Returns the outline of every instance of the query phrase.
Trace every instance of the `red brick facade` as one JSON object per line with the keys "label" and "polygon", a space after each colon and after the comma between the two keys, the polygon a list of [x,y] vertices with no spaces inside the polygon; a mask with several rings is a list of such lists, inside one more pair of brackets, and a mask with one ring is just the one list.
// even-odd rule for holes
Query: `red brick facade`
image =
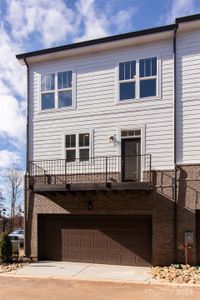
{"label": "red brick facade", "polygon": [[[200,181],[200,165],[182,165],[178,166],[177,177],[177,205],[174,200],[174,171],[157,171],[153,172],[153,189],[151,192],[139,191],[108,191],[103,192],[99,191],[91,192],[68,192],[64,195],[59,193],[54,194],[50,192],[47,196],[42,196],[31,192],[27,192],[26,218],[26,254],[31,256],[37,259],[37,218],[38,214],[66,214],[110,214],[118,215],[122,214],[139,215],[152,215],[152,265],[166,265],[175,261],[184,262],[184,256],[183,251],[180,246],[183,244],[185,231],[190,231],[194,232],[194,238],[196,233],[196,209],[200,209],[199,183]],[[192,263],[196,263],[196,239],[194,239],[194,245],[192,245]],[[93,205],[93,210],[88,210],[88,201],[92,201]]]}

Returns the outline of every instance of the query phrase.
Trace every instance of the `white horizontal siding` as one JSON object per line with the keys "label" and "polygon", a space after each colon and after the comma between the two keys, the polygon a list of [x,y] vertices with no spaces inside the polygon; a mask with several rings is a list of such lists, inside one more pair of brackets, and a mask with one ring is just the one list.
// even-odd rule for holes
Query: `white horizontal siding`
{"label": "white horizontal siding", "polygon": [[178,161],[181,163],[200,163],[200,91],[200,32],[199,31],[191,31],[178,34],[177,59],[177,107],[177,129]]}
{"label": "white horizontal siding", "polygon": [[[153,167],[157,169],[165,169],[173,167],[173,64],[172,41],[163,41],[158,43],[154,43],[147,45],[135,46],[79,57],[48,62],[33,65],[30,69],[30,117],[31,121],[30,132],[31,139],[30,150],[30,159],[34,160],[63,158],[62,139],[63,133],[67,132],[72,133],[75,131],[87,131],[93,129],[94,155],[99,156],[119,155],[120,151],[120,141],[115,145],[109,142],[109,136],[116,134],[118,136],[119,128],[128,129],[141,127],[145,129],[145,143],[144,147],[145,153],[152,154],[152,159]],[[142,100],[138,100],[131,102],[116,104],[116,67],[120,61],[124,61],[157,55],[161,60],[161,70],[162,86],[160,99]],[[74,68],[76,75],[76,109],[45,113],[38,113],[39,109],[39,74]]]}

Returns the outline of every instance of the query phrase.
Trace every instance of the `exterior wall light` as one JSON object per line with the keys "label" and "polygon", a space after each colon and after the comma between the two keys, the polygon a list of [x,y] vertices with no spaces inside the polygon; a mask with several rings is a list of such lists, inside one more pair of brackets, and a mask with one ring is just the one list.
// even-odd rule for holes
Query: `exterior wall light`
{"label": "exterior wall light", "polygon": [[112,141],[113,143],[114,137],[114,136],[110,136],[109,139],[110,144]]}
{"label": "exterior wall light", "polygon": [[90,200],[89,200],[87,205],[88,209],[89,210],[93,210],[93,202]]}
{"label": "exterior wall light", "polygon": [[115,143],[116,139],[116,135],[113,135],[109,137],[109,142],[112,143],[112,142]]}

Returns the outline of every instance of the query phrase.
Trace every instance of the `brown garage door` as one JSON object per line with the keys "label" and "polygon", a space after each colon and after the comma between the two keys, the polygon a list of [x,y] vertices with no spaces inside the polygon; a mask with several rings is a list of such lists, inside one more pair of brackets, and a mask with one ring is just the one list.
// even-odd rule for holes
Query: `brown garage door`
{"label": "brown garage door", "polygon": [[147,216],[115,216],[101,215],[85,216],[57,215],[40,215],[38,221],[38,243],[39,259],[68,261],[79,262],[86,262],[112,264],[129,265],[138,265],[145,266],[151,264],[151,247],[152,243],[151,238],[152,234],[151,217]]}

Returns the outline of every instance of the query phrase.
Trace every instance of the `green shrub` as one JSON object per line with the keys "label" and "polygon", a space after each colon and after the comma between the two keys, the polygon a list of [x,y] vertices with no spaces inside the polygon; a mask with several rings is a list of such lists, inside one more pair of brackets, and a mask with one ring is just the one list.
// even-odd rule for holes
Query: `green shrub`
{"label": "green shrub", "polygon": [[0,242],[0,260],[3,262],[7,262],[11,261],[12,255],[12,246],[11,241],[7,232],[3,232],[1,235]]}

